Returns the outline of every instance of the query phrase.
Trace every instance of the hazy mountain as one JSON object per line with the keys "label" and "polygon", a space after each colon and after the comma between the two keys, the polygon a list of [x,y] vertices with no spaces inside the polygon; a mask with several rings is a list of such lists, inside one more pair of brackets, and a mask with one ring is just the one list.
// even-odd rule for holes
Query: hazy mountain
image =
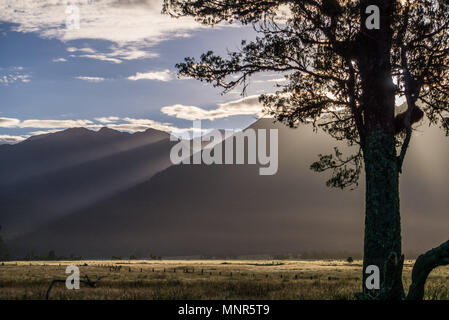
{"label": "hazy mountain", "polygon": [[[113,255],[127,256],[137,251],[143,254],[153,253],[160,255],[233,254],[252,254],[297,252],[305,250],[328,251],[361,251],[363,239],[364,197],[363,180],[360,188],[354,191],[329,190],[325,185],[326,174],[320,175],[309,170],[310,164],[317,159],[317,154],[330,152],[338,143],[322,134],[314,134],[309,127],[290,129],[265,118],[255,123],[252,128],[279,129],[279,170],[275,176],[259,176],[259,165],[187,165],[173,166],[159,173],[147,181],[50,224],[16,240],[10,244],[16,253],[23,254],[28,251],[47,252],[52,249],[61,254],[75,253],[88,257],[109,257]],[[449,173],[445,169],[449,151],[447,139],[435,129],[426,129],[424,136],[418,131],[410,151],[402,179],[402,208],[405,250],[418,252],[432,247],[449,238],[447,228],[449,224],[447,188],[449,184]]]}
{"label": "hazy mountain", "polygon": [[20,143],[13,145],[0,145],[0,158],[2,162],[2,166],[0,166],[0,186],[9,186],[20,181],[34,176],[38,176],[50,172],[54,172],[64,168],[72,166],[151,144],[169,138],[167,133],[151,129],[146,131],[133,134],[117,131],[107,128],[102,128],[98,132],[89,130],[85,128],[72,128],[62,131],[44,135],[34,136]]}
{"label": "hazy mountain", "polygon": [[41,225],[98,201],[117,192],[128,188],[149,179],[152,175],[170,166],[169,151],[173,143],[169,141],[169,134],[154,130],[131,134],[104,128],[97,132],[82,128],[75,128],[52,134],[33,137],[16,145],[1,146],[0,157],[2,164],[0,171],[0,224],[4,226],[4,233],[10,237],[32,230]]}

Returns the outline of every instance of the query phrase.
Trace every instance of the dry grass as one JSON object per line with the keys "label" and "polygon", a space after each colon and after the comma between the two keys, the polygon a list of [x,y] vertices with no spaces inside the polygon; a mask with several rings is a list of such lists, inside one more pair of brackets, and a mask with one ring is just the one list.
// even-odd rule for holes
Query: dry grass
{"label": "dry grass", "polygon": [[[10,262],[0,265],[0,299],[44,299],[47,288],[53,279],[66,279],[65,268],[73,264],[80,266],[81,277],[88,275],[92,280],[97,276],[107,276],[98,283],[97,288],[91,288],[81,285],[81,290],[67,290],[63,283],[56,284],[51,293],[51,299],[161,299],[165,300],[180,299],[341,299],[345,300],[354,298],[354,294],[361,290],[361,261],[356,261],[350,264],[340,260],[326,261],[246,261],[240,260],[224,261],[196,260],[172,261],[125,261],[23,262]],[[426,299],[449,299],[448,281],[449,277],[449,267],[436,269],[430,276],[426,289]],[[406,261],[403,281],[407,288],[410,283],[410,272],[414,261]],[[110,271],[109,266],[122,266],[120,271]],[[188,268],[188,273],[183,271]]]}

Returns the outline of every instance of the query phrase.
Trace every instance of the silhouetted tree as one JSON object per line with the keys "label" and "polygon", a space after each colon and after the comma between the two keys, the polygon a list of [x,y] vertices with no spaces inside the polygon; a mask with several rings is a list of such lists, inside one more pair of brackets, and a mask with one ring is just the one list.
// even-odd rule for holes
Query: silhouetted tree
{"label": "silhouetted tree", "polygon": [[53,261],[58,259],[57,258],[56,254],[54,250],[50,250],[47,256],[47,260]]}
{"label": "silhouetted tree", "polygon": [[[5,260],[9,259],[9,253],[5,244],[0,234],[0,260]],[[0,232],[2,228],[0,225]]]}
{"label": "silhouetted tree", "polygon": [[[242,41],[241,48],[225,57],[217,56],[211,51],[202,55],[199,61],[186,57],[185,62],[177,65],[180,75],[211,83],[227,92],[243,84],[243,95],[250,77],[259,72],[278,72],[286,75],[287,84],[279,85],[278,93],[262,95],[260,100],[268,113],[291,127],[304,123],[323,130],[339,141],[345,141],[357,150],[353,155],[345,156],[336,148],[333,154],[320,156],[320,160],[312,165],[313,170],[320,172],[330,169],[334,172],[327,185],[342,188],[356,186],[363,166],[366,179],[366,209],[364,251],[364,270],[369,265],[376,265],[380,268],[381,290],[365,290],[361,298],[394,299],[405,298],[402,280],[403,257],[401,249],[401,234],[399,200],[399,178],[404,160],[412,135],[412,125],[426,115],[431,124],[438,125],[449,133],[449,5],[447,0],[249,0],[245,1],[235,0],[212,1],[204,0],[165,0],[163,11],[175,17],[189,16],[206,25],[215,25],[222,22],[252,24],[259,35],[253,42]],[[449,263],[449,241],[439,247],[419,257],[413,270],[413,279],[408,298],[422,298],[424,285],[428,274],[435,267]],[[398,96],[406,99],[407,110],[399,115],[394,101]],[[379,23],[376,27],[376,8],[379,9]],[[282,8],[288,8],[287,15],[280,14]]]}

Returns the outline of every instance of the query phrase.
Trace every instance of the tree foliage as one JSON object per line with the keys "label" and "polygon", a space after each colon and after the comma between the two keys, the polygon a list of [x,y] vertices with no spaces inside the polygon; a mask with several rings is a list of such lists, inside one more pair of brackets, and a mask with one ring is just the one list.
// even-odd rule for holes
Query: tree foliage
{"label": "tree foliage", "polygon": [[[211,83],[227,92],[242,84],[244,92],[252,76],[261,72],[278,72],[284,74],[288,80],[285,85],[278,85],[279,89],[276,93],[263,95],[260,99],[267,113],[292,127],[302,123],[312,124],[316,128],[320,128],[336,139],[358,148],[354,155],[343,159],[338,149],[333,155],[323,156],[311,168],[317,171],[332,169],[335,175],[327,182],[329,186],[342,188],[356,185],[362,168],[364,136],[369,126],[369,113],[364,104],[362,73],[367,57],[363,48],[369,36],[362,28],[364,10],[370,2],[364,1],[340,0],[271,1],[259,0],[242,1],[236,0],[213,1],[191,0],[165,0],[164,12],[176,17],[193,16],[199,22],[210,26],[225,22],[232,23],[251,24],[258,34],[256,40],[250,42],[242,41],[240,49],[223,58],[210,51],[202,55],[200,59],[186,58],[184,62],[177,65],[180,75]],[[391,53],[391,74],[386,76],[387,84],[397,98],[406,100],[406,111],[401,114],[397,111],[393,129],[397,135],[398,161],[401,167],[412,135],[412,125],[420,120],[425,113],[431,124],[439,125],[449,134],[449,5],[447,0],[408,0],[393,2],[390,16],[381,19],[390,19]],[[287,17],[281,14],[286,8],[288,13]],[[372,65],[373,72],[377,66]]]}

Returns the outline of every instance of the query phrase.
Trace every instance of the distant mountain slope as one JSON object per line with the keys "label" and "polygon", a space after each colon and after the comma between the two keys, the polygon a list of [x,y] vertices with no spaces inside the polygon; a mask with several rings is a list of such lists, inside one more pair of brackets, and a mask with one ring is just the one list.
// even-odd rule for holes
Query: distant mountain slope
{"label": "distant mountain slope", "polygon": [[[297,252],[305,250],[328,251],[361,251],[363,239],[364,199],[364,187],[351,191],[330,190],[325,185],[325,176],[310,172],[309,167],[318,154],[330,152],[337,142],[321,134],[315,134],[308,128],[290,129],[263,118],[254,124],[252,128],[279,129],[279,170],[276,176],[260,176],[258,165],[190,165],[172,166],[145,182],[87,208],[65,217],[21,238],[9,244],[19,255],[31,251],[44,253],[52,249],[61,254],[75,253],[87,257],[110,257],[114,255],[128,256],[137,251],[144,254],[153,253],[166,256],[206,254],[252,254]],[[405,248],[409,251],[421,251],[449,238],[449,217],[447,211],[449,201],[445,193],[449,184],[449,174],[445,167],[445,162],[429,163],[431,152],[438,152],[441,159],[447,159],[449,154],[448,141],[435,130],[426,130],[426,136],[417,135],[406,163],[405,174],[402,178],[402,202]]]}
{"label": "distant mountain slope", "polygon": [[105,128],[97,132],[81,128],[76,128],[53,134],[35,137],[17,145],[9,146],[0,149],[0,158],[2,162],[0,173],[0,224],[4,226],[5,234],[10,237],[30,231],[41,225],[98,201],[117,192],[131,187],[148,179],[156,173],[170,166],[169,151],[173,143],[169,141],[169,135],[155,130],[132,134],[120,132]]}
{"label": "distant mountain slope", "polygon": [[34,136],[18,144],[12,145],[0,145],[0,158],[2,162],[2,166],[0,166],[0,186],[9,186],[22,180],[35,176],[39,176],[46,173],[57,171],[66,167],[72,166],[151,144],[169,138],[167,133],[151,129],[146,131],[133,134],[117,131],[107,128],[102,128],[97,132],[89,130],[85,128],[74,128],[50,134]]}

